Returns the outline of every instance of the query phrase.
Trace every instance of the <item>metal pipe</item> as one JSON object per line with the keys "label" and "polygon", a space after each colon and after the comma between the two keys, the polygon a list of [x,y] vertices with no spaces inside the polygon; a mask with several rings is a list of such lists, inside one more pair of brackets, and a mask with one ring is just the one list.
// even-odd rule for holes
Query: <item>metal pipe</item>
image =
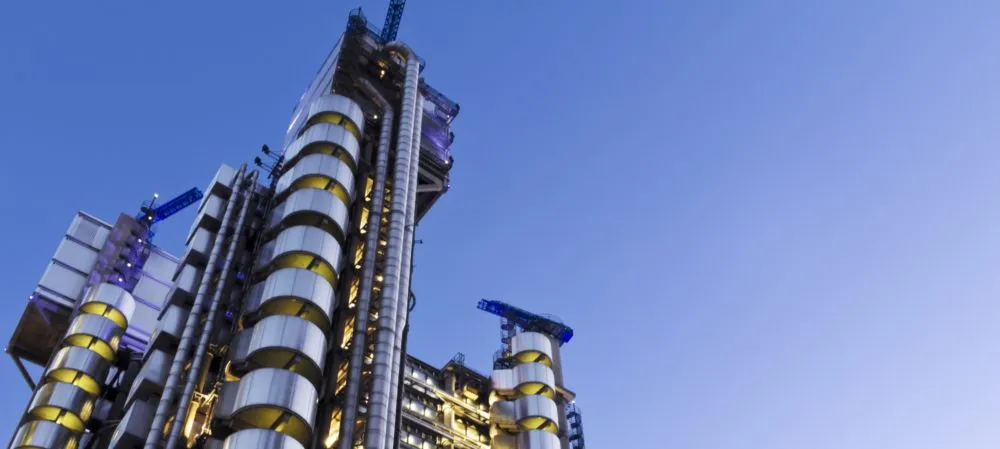
{"label": "metal pipe", "polygon": [[414,123],[414,117],[419,79],[419,62],[414,54],[404,45],[389,43],[386,48],[402,49],[408,54],[400,114],[400,125],[397,137],[392,203],[390,211],[388,245],[386,257],[386,269],[380,301],[379,321],[377,330],[371,392],[366,426],[365,449],[384,449],[389,424],[388,417],[391,381],[390,376],[393,353],[393,344],[398,327],[396,320],[396,313],[402,258],[402,247],[404,243],[404,232],[408,181]]}
{"label": "metal pipe", "polygon": [[221,233],[230,223],[236,199],[241,194],[242,186],[241,179],[246,167],[244,163],[234,176],[234,184],[221,223],[220,231],[215,240],[202,278],[196,294],[195,301],[185,325],[178,348],[171,365],[166,384],[156,409],[150,429],[144,444],[144,449],[156,449],[161,438],[177,385],[183,374],[183,369],[189,357],[191,341],[200,324],[202,305],[214,274],[216,262],[222,249],[224,239]]}
{"label": "metal pipe", "polygon": [[[416,190],[419,170],[422,122],[424,98],[418,93],[417,100],[415,104],[414,135],[411,144],[410,166],[408,170],[407,193],[405,214],[404,237],[401,274],[396,299],[397,305],[396,328],[390,374],[391,383],[389,391],[398,395],[400,385],[399,381],[400,367],[404,361],[405,355],[402,344],[404,330],[407,326],[408,318],[408,309],[405,305],[409,298],[415,226]],[[386,432],[386,448],[392,447],[396,432],[397,401],[389,401],[388,422],[393,424],[393,428]]]}
{"label": "metal pipe", "polygon": [[360,86],[372,97],[382,110],[382,120],[378,148],[376,153],[374,187],[367,229],[363,259],[362,276],[359,288],[359,296],[356,311],[355,325],[353,331],[345,400],[340,427],[338,449],[351,449],[353,445],[353,437],[357,415],[362,368],[371,303],[371,296],[374,279],[376,251],[379,243],[378,235],[380,230],[388,165],[389,150],[395,115],[391,105],[368,80],[363,79]]}
{"label": "metal pipe", "polygon": [[[218,313],[219,305],[222,301],[225,286],[242,239],[242,230],[259,172],[253,170],[247,179],[238,181],[249,185],[249,194],[245,193],[240,195],[243,201],[234,229],[234,234],[229,244],[215,291],[211,300],[204,327],[201,333],[183,391],[178,399],[178,409],[174,415],[174,423],[166,442],[166,449],[175,449],[180,438],[183,426],[179,425],[186,420],[191,399],[200,374],[211,336]],[[225,229],[220,229],[220,233],[216,239],[225,237],[221,234]],[[230,202],[236,201],[234,196]]]}

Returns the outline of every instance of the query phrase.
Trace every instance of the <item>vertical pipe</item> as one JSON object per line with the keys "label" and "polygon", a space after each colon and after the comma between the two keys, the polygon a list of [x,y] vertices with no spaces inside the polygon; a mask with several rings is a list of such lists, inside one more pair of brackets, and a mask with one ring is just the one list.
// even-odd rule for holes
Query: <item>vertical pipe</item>
{"label": "vertical pipe", "polygon": [[[174,416],[174,423],[166,442],[166,449],[175,449],[179,440],[184,426],[179,424],[186,420],[191,399],[201,371],[210,339],[218,313],[219,305],[222,301],[227,278],[232,268],[232,264],[240,245],[243,235],[242,231],[259,173],[254,169],[248,179],[236,181],[242,183],[247,183],[249,192],[240,195],[243,201],[223,264],[214,294],[211,300],[204,327],[201,333],[183,391],[178,399],[178,409]],[[225,228],[221,228],[217,239],[224,238]],[[230,200],[232,205],[236,200],[235,194]]]}
{"label": "vertical pipe", "polygon": [[[408,310],[407,305],[410,294],[410,282],[412,271],[413,247],[415,228],[416,191],[419,171],[421,137],[424,97],[418,93],[415,110],[414,131],[411,146],[410,166],[408,172],[407,192],[404,228],[404,241],[402,249],[402,267],[396,301],[398,305],[397,309],[395,338],[393,346],[393,355],[390,373],[391,384],[389,391],[398,396],[400,387],[399,378],[400,367],[405,361],[405,355],[402,344],[404,330],[407,326],[408,318]],[[397,401],[389,401],[388,422],[394,425],[386,434],[386,448],[393,447],[393,440],[396,436],[395,419],[397,412]]]}
{"label": "vertical pipe", "polygon": [[391,393],[391,383],[390,374],[394,339],[397,331],[396,312],[401,267],[402,263],[401,254],[404,243],[404,232],[409,166],[413,134],[414,116],[419,78],[419,62],[412,52],[407,51],[408,57],[400,117],[400,125],[396,147],[396,160],[394,174],[392,204],[390,212],[388,244],[384,282],[381,294],[372,385],[366,426],[365,449],[384,449],[389,423],[387,418]]}
{"label": "vertical pipe", "polygon": [[164,429],[173,398],[176,392],[177,385],[183,374],[183,370],[189,356],[191,343],[199,325],[204,301],[215,271],[215,265],[222,248],[224,238],[221,234],[225,228],[229,226],[237,197],[241,194],[242,186],[241,179],[245,170],[245,163],[237,172],[234,177],[234,184],[221,223],[220,231],[215,240],[193,305],[183,330],[178,350],[173,359],[167,381],[155,412],[149,433],[144,444],[144,449],[156,449]]}
{"label": "vertical pipe", "polygon": [[340,427],[338,449],[352,449],[361,380],[361,373],[366,342],[366,338],[374,277],[376,252],[378,245],[388,165],[389,149],[391,142],[395,114],[391,105],[368,80],[362,80],[361,85],[365,92],[373,98],[382,109],[382,121],[375,164],[375,176],[363,258],[362,277],[359,288],[359,295],[353,332],[345,400]]}

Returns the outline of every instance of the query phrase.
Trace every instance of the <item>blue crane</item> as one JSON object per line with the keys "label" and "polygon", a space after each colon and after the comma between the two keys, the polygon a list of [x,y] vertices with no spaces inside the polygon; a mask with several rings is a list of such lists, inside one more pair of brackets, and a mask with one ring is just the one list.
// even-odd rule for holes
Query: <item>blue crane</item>
{"label": "blue crane", "polygon": [[155,205],[155,196],[153,201],[141,208],[141,213],[136,216],[137,220],[151,227],[152,225],[161,221],[173,215],[187,207],[197,202],[203,198],[203,193],[199,188],[195,187],[158,206]]}
{"label": "blue crane", "polygon": [[566,325],[556,320],[532,313],[500,301],[481,299],[476,308],[501,317],[524,330],[530,332],[538,332],[553,337],[562,344],[569,342],[573,336],[573,329]]}
{"label": "blue crane", "polygon": [[390,42],[395,40],[397,35],[406,1],[404,0],[391,0],[387,11],[385,21],[381,31],[381,35],[380,37],[383,42]]}

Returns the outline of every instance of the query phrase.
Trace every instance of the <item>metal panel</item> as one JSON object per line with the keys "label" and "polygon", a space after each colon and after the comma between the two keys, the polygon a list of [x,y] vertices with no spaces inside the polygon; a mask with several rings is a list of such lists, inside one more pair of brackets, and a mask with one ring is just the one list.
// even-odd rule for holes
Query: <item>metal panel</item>
{"label": "metal panel", "polygon": [[137,283],[133,290],[133,295],[149,304],[162,305],[171,287],[151,277],[143,276]]}
{"label": "metal panel", "polygon": [[180,264],[190,264],[200,268],[203,268],[207,262],[208,257],[214,242],[216,234],[204,228],[199,227],[192,233],[187,242],[187,247],[183,255],[180,260]]}
{"label": "metal panel", "polygon": [[329,329],[331,317],[336,304],[335,291],[328,281],[313,271],[295,268],[284,268],[272,272],[265,281],[253,286],[247,299],[244,319],[251,322],[264,316],[277,315],[289,315],[298,316],[315,324],[325,331]]}
{"label": "metal panel", "polygon": [[528,395],[517,398],[514,402],[515,404],[515,414],[519,428],[523,430],[545,430],[554,433],[558,431],[559,414],[557,406],[553,400],[544,396],[534,395]]}
{"label": "metal panel", "polygon": [[501,391],[508,391],[513,390],[516,386],[516,384],[513,370],[509,369],[498,369],[493,371],[491,377],[493,389]]}
{"label": "metal panel", "polygon": [[191,306],[194,300],[194,294],[200,284],[204,270],[189,264],[183,264],[175,276],[173,285],[167,295],[165,300],[165,304],[181,304]]}
{"label": "metal panel", "polygon": [[[253,328],[244,330],[238,339],[246,342],[231,352],[233,364],[231,370],[238,374],[257,367],[281,368],[301,374],[312,382],[318,389],[322,379],[322,370],[326,349],[326,339],[322,330],[310,322],[298,317],[277,315],[266,318],[256,323]],[[249,339],[241,336],[249,334]]]}
{"label": "metal panel", "polygon": [[541,394],[550,397],[554,396],[555,377],[553,371],[548,366],[538,363],[526,363],[514,367],[514,379],[517,390],[524,394]]}
{"label": "metal panel", "polygon": [[214,417],[218,419],[228,419],[232,414],[239,388],[239,381],[234,382],[224,382],[219,390],[219,395],[218,404],[214,410]]}
{"label": "metal panel", "polygon": [[335,285],[338,273],[342,265],[342,257],[341,246],[334,237],[318,228],[306,226],[294,226],[284,230],[274,240],[263,247],[257,265],[265,269],[288,268],[308,268],[328,280],[331,284]]}
{"label": "metal panel", "polygon": [[93,411],[94,401],[88,392],[71,384],[60,382],[51,382],[41,386],[35,393],[28,407],[28,414],[34,418],[58,423],[76,432],[82,432]]}
{"label": "metal panel", "polygon": [[118,349],[124,329],[113,321],[102,316],[84,313],[77,316],[71,323],[64,339],[64,344],[88,349],[98,354],[108,361],[112,361]]}
{"label": "metal panel", "polygon": [[553,342],[549,337],[543,334],[534,332],[523,332],[514,336],[511,342],[513,355],[518,362],[527,363],[536,362],[551,366],[553,351]]}
{"label": "metal panel", "polygon": [[359,146],[357,138],[341,126],[328,123],[318,123],[308,128],[305,132],[291,143],[285,153],[285,160],[296,165],[300,159],[309,154],[333,154],[348,162],[352,166],[357,167],[359,151]]}
{"label": "metal panel", "polygon": [[149,348],[170,351],[175,350],[178,343],[189,313],[188,309],[172,304],[167,307],[161,315],[156,327],[149,341]]}
{"label": "metal panel", "polygon": [[71,269],[65,267],[56,263],[50,263],[43,274],[39,284],[42,287],[69,298],[75,300],[79,298],[87,282],[87,276]]}
{"label": "metal panel", "polygon": [[[517,441],[514,435],[510,435],[503,434],[494,436],[491,440],[490,449],[522,449],[517,446]],[[560,449],[556,447],[552,449]],[[524,448],[527,449],[532,449],[530,448]]]}
{"label": "metal panel", "polygon": [[126,399],[126,404],[131,403],[136,400],[147,401],[152,397],[160,395],[166,382],[172,358],[172,353],[167,353],[160,350],[150,350],[145,356],[144,362],[134,381]]}
{"label": "metal panel", "polygon": [[61,349],[55,354],[44,374],[45,381],[57,381],[71,383],[83,389],[93,395],[99,394],[107,375],[110,366],[109,362],[96,353],[87,349],[73,346],[69,346]]}
{"label": "metal panel", "polygon": [[143,265],[142,270],[144,274],[149,275],[164,283],[169,283],[177,269],[178,263],[177,259],[171,255],[158,248],[153,248],[149,256]]}
{"label": "metal panel", "polygon": [[348,98],[340,95],[324,95],[313,101],[309,106],[307,121],[317,115],[326,112],[335,112],[343,115],[350,119],[358,129],[359,135],[363,135],[365,120],[364,113],[360,106]]}
{"label": "metal panel", "polygon": [[330,191],[313,188],[305,188],[291,193],[282,203],[275,207],[268,224],[269,229],[281,224],[285,226],[306,225],[322,228],[343,244],[345,240],[345,231],[347,227],[349,212],[346,205]]}
{"label": "metal panel", "polygon": [[136,447],[141,447],[146,437],[149,433],[154,411],[154,407],[150,404],[144,401],[135,401],[130,406],[116,428],[113,434],[108,449],[132,449]]}
{"label": "metal panel", "polygon": [[158,318],[160,313],[159,309],[151,307],[143,303],[137,303],[136,308],[126,333],[127,336],[140,340],[144,347],[147,345],[152,334],[158,323]]}
{"label": "metal panel", "polygon": [[309,444],[317,400],[316,390],[306,378],[286,370],[271,368],[263,368],[251,372],[241,379],[233,409],[233,429],[238,430],[250,428],[273,428],[277,426],[279,431],[294,438],[303,444]]}
{"label": "metal panel", "polygon": [[98,255],[98,251],[92,248],[69,239],[63,239],[56,251],[53,258],[66,265],[81,272],[88,273],[90,272],[97,260]]}
{"label": "metal panel", "polygon": [[517,437],[518,445],[518,449],[561,449],[560,439],[555,434],[540,430],[529,430],[519,433]]}
{"label": "metal panel", "polygon": [[286,435],[271,430],[263,429],[246,429],[234,433],[227,437],[222,447],[224,449],[304,449],[304,446],[294,439]]}
{"label": "metal panel", "polygon": [[81,304],[80,311],[84,313],[99,315],[109,319],[122,328],[126,328],[135,308],[135,301],[131,294],[119,286],[107,283],[102,283],[94,286],[88,291]]}
{"label": "metal panel", "polygon": [[15,449],[24,448],[29,448],[36,449],[40,448],[51,449],[75,449],[77,440],[69,429],[53,422],[41,420],[43,421],[31,421],[26,423],[19,427],[14,437],[10,447]]}
{"label": "metal panel", "polygon": [[491,422],[505,429],[516,429],[516,423],[514,402],[510,401],[498,401],[492,404],[490,418]]}
{"label": "metal panel", "polygon": [[75,216],[67,232],[68,235],[77,240],[94,248],[102,248],[109,236],[111,231],[112,226],[84,212],[80,211]]}
{"label": "metal panel", "polygon": [[297,189],[309,187],[332,190],[348,205],[353,199],[354,179],[354,170],[347,164],[338,158],[324,154],[310,154],[297,161],[292,168],[280,177],[276,185],[276,198],[280,200],[290,193],[289,189]]}

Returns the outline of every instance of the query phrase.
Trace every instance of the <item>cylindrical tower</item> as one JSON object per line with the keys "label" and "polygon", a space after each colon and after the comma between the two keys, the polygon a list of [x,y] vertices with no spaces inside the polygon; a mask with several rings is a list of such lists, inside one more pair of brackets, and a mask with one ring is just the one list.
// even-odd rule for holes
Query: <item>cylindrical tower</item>
{"label": "cylindrical tower", "polygon": [[345,238],[348,230],[348,212],[354,199],[354,178],[358,163],[359,141],[364,125],[364,115],[356,103],[341,95],[328,95],[317,98],[310,106],[305,125],[286,152],[283,173],[276,184],[271,215],[263,232],[264,245],[257,255],[256,273],[251,276],[260,280],[252,289],[241,318],[242,330],[233,340],[230,350],[230,374],[239,378],[229,415],[233,432],[225,441],[225,447],[241,447],[247,441],[272,441],[288,447],[296,447],[288,438],[307,448],[313,439],[319,388],[323,381],[327,343],[340,272],[343,266]]}
{"label": "cylindrical tower", "polygon": [[115,360],[121,338],[127,328],[135,307],[135,299],[122,287],[109,283],[100,283],[90,288],[80,305],[59,348],[44,371],[43,378],[35,392],[12,442],[11,448],[61,448],[74,447],[83,432],[105,383],[109,368]]}

